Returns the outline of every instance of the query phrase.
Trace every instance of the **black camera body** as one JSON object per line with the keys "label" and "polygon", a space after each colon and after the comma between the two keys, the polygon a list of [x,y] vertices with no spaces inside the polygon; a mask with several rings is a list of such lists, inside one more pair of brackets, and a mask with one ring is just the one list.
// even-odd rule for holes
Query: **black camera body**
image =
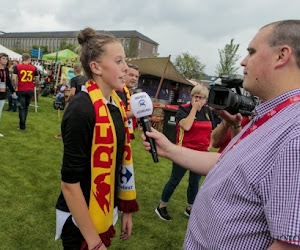
{"label": "black camera body", "polygon": [[[229,76],[221,76],[221,85],[216,85],[211,87],[208,99],[208,104],[209,106],[217,109],[226,110],[231,114],[235,114],[240,113],[244,116],[248,116],[251,115],[251,111],[259,104],[258,98],[254,96],[246,96],[241,94],[241,90],[243,81],[242,79],[233,78]],[[236,92],[233,91],[232,88],[236,88]]]}

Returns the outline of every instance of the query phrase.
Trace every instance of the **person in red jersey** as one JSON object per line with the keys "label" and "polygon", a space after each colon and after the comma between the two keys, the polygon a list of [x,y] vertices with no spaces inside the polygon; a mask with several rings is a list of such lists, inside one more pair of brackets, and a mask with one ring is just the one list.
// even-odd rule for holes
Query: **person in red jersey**
{"label": "person in red jersey", "polygon": [[[199,151],[208,151],[210,144],[210,136],[211,132],[215,127],[213,113],[209,107],[205,106],[209,91],[205,86],[197,85],[191,91],[191,104],[184,104],[180,106],[176,114],[177,135],[176,142],[177,146],[193,149]],[[171,217],[167,211],[167,205],[173,193],[185,174],[187,170],[178,164],[173,162],[171,175],[162,192],[160,204],[158,206],[155,210],[156,214],[163,220],[170,221]],[[196,196],[198,191],[201,175],[195,173],[190,170],[189,183],[187,191],[187,204],[185,212],[185,215],[189,217]]]}
{"label": "person in red jersey", "polygon": [[22,56],[22,63],[16,66],[13,71],[13,82],[16,87],[17,85],[18,93],[17,91],[18,101],[22,104],[19,107],[19,130],[24,131],[26,127],[25,125],[28,112],[28,107],[32,98],[34,94],[34,87],[38,82],[38,74],[37,70],[35,66],[31,65],[31,58],[29,54],[24,53]]}

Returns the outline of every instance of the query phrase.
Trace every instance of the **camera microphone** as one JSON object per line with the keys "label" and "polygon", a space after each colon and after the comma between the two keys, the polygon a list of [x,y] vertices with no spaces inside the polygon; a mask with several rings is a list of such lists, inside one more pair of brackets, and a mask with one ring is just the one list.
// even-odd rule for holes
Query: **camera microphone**
{"label": "camera microphone", "polygon": [[154,139],[146,136],[146,131],[151,132],[151,126],[148,115],[152,115],[153,109],[153,105],[151,100],[149,96],[146,92],[141,92],[139,93],[133,94],[130,99],[130,106],[133,113],[134,113],[135,117],[140,119],[146,139],[150,144],[151,148],[149,152],[152,154],[153,161],[156,163],[158,162],[158,158]]}

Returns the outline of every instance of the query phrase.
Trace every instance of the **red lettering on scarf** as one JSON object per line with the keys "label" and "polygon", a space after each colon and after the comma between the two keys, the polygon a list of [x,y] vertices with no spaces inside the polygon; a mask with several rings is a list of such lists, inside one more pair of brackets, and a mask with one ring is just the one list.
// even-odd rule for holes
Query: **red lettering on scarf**
{"label": "red lettering on scarf", "polygon": [[[112,147],[106,146],[98,146],[96,150],[93,155],[93,167],[106,168],[110,168],[110,167],[112,164],[112,158],[111,156],[113,152],[113,145]],[[102,156],[102,160],[103,158],[107,159],[107,161],[101,161],[101,154]],[[103,155],[103,154],[106,154],[105,158]]]}
{"label": "red lettering on scarf", "polygon": [[111,126],[109,126],[106,130],[106,135],[108,136],[104,137],[105,136],[101,134],[101,125],[97,125],[96,123],[95,128],[95,144],[113,144],[113,134]]}
{"label": "red lettering on scarf", "polygon": [[111,202],[109,197],[109,201],[104,197],[109,194],[110,194],[110,185],[104,182],[105,177],[108,175],[110,175],[110,173],[99,174],[95,179],[94,182],[96,185],[96,195],[94,191],[93,192],[94,196],[98,203],[101,209],[106,216],[105,207],[105,205],[108,213],[109,213],[110,209],[110,204]]}
{"label": "red lettering on scarf", "polygon": [[125,145],[124,148],[124,153],[126,153],[125,159],[128,161],[131,159],[131,149],[129,145]]}
{"label": "red lettering on scarf", "polygon": [[[96,123],[105,123],[109,124],[110,123],[108,115],[108,111],[106,106],[102,99],[98,99],[100,100],[95,101],[94,105],[94,109],[96,114]],[[99,113],[100,109],[100,107],[106,111],[105,114],[101,114]]]}

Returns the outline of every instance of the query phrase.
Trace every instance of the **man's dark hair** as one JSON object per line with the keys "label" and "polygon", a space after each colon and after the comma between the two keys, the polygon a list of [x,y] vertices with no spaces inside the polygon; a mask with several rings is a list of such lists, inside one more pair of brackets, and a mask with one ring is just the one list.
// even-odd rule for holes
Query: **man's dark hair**
{"label": "man's dark hair", "polygon": [[0,53],[0,59],[2,57],[6,57],[8,60],[8,55],[5,53]]}

